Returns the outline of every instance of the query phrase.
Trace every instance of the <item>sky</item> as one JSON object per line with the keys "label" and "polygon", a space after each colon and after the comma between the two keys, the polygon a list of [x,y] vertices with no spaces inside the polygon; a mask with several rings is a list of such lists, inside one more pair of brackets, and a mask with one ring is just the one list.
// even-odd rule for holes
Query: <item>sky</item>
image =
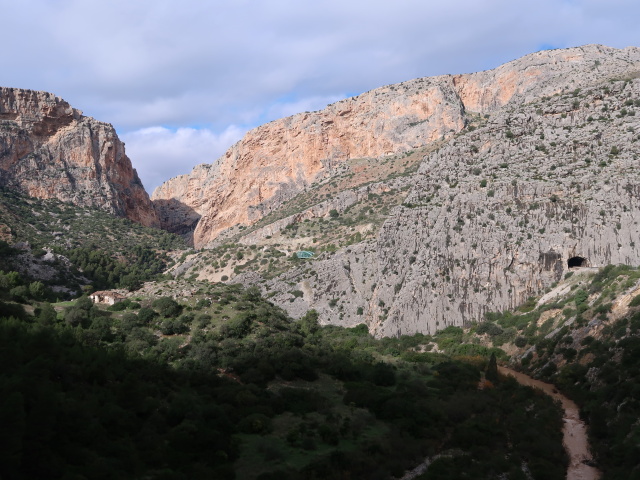
{"label": "sky", "polygon": [[0,85],[53,92],[89,116],[113,124],[148,192],[167,179],[188,172],[198,163],[212,163],[251,128],[287,115],[324,108],[329,103],[385,85],[420,77],[485,70],[539,50],[597,43],[619,48],[640,45],[640,3],[636,0],[351,0],[0,0],[3,22],[0,31],[4,67],[0,68]]}

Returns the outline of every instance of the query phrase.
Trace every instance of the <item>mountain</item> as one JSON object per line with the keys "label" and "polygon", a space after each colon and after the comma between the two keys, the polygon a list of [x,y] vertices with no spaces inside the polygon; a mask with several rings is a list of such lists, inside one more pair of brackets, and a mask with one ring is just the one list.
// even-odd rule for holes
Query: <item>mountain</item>
{"label": "mountain", "polygon": [[125,217],[147,226],[159,226],[154,208],[115,131],[112,126],[83,115],[63,100],[50,93],[21,89],[0,87],[0,186],[17,190],[30,196],[42,199],[54,198],[83,207],[97,207],[118,216]]}
{"label": "mountain", "polygon": [[478,114],[492,113],[508,105],[524,104],[542,96],[591,84],[603,75],[622,74],[640,60],[640,51],[635,48],[620,50],[595,45],[570,49],[538,52],[489,71],[464,75],[449,75],[414,80],[384,87],[330,105],[322,111],[302,113],[266,124],[251,131],[213,164],[196,166],[191,173],[171,179],[156,189],[152,197],[158,207],[162,227],[175,232],[193,231],[193,244],[199,248],[211,243],[225,230],[238,224],[251,225],[287,200],[321,180],[334,177],[347,160],[368,157],[378,157],[409,151],[462,131],[469,122],[471,112]]}
{"label": "mountain", "polygon": [[[534,54],[489,72],[414,81],[388,88],[389,103],[377,98],[368,114],[361,100],[372,92],[308,115],[309,125],[324,118],[327,143],[316,150],[310,137],[295,146],[289,134],[297,116],[260,127],[231,149],[234,154],[193,172],[227,172],[225,177],[174,179],[157,191],[168,195],[155,201],[164,226],[207,248],[187,250],[181,237],[112,216],[122,197],[138,208],[114,168],[103,174],[109,159],[130,166],[119,143],[100,143],[111,127],[86,118],[52,95],[21,90],[3,94],[2,184],[0,190],[0,359],[4,369],[0,405],[0,473],[3,478],[56,478],[101,476],[112,478],[382,478],[565,478],[576,470],[597,467],[605,478],[636,478],[639,472],[640,359],[639,180],[637,173],[640,94],[640,52],[592,46]],[[499,375],[498,361],[549,383],[546,396]],[[340,130],[325,122],[351,102],[362,125],[386,118],[375,131],[357,126],[348,111]],[[422,84],[436,86],[423,95],[438,107],[426,118],[409,113]],[[589,439],[579,434],[571,441],[593,449],[593,459],[563,446],[571,422],[579,433],[589,426]],[[95,304],[86,296],[62,303],[60,299],[107,288],[114,305]],[[572,399],[581,409],[570,418],[552,398]],[[60,193],[64,199],[27,197],[20,190],[37,196]],[[287,121],[279,135],[290,143],[268,136]],[[133,170],[129,186],[139,183]]]}
{"label": "mountain", "polygon": [[[576,267],[640,263],[638,212],[640,186],[637,165],[640,124],[635,113],[640,104],[640,48],[618,50],[600,46],[585,47],[539,52],[486,72],[415,80],[375,90],[337,103],[320,112],[300,114],[253,130],[212,166],[200,165],[189,175],[170,180],[153,193],[163,223],[171,229],[193,230],[194,245],[212,248],[192,257],[177,271],[204,278],[255,285],[295,318],[314,308],[323,323],[352,326],[365,322],[378,337],[427,332],[482,320],[487,312],[517,307]],[[313,250],[315,258],[301,261],[290,256],[297,250]],[[187,216],[191,226],[178,220]],[[245,224],[224,230],[239,221]]]}

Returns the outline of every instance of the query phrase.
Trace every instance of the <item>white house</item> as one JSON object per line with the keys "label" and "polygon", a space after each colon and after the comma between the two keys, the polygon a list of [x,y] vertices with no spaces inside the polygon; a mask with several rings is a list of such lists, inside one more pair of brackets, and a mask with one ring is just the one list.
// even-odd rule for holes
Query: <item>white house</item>
{"label": "white house", "polygon": [[88,297],[95,303],[99,303],[104,304],[113,305],[122,301],[125,300],[126,297],[116,292],[110,291],[98,291],[93,293]]}

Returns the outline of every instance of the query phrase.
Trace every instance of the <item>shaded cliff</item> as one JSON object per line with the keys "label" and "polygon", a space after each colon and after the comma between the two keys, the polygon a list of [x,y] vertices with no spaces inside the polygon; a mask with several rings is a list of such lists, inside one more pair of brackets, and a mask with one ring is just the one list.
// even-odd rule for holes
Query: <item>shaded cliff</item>
{"label": "shaded cliff", "polygon": [[93,206],[148,226],[158,226],[157,216],[137,174],[125,152],[124,145],[117,136],[113,126],[83,115],[63,100],[50,93],[20,89],[0,87],[0,186],[16,189],[28,195],[43,199],[54,198],[80,206]]}

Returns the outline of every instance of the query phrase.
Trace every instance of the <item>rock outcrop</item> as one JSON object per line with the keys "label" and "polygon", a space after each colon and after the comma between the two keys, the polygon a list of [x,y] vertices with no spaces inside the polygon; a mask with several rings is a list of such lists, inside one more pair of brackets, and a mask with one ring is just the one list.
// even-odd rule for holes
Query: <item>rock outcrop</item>
{"label": "rock outcrop", "polygon": [[177,177],[160,186],[152,195],[163,227],[171,231],[183,233],[192,232],[195,247],[207,246],[223,231],[238,224],[252,224],[317,181],[331,177],[338,166],[351,158],[376,157],[410,150],[453,135],[463,130],[471,113],[484,114],[494,112],[510,104],[523,104],[538,98],[589,85],[604,75],[613,75],[625,72],[640,60],[640,51],[636,48],[620,50],[594,45],[563,50],[537,52],[486,72],[418,79],[373,90],[331,105],[319,112],[303,113],[269,123],[251,131],[212,165],[199,165],[190,174]]}
{"label": "rock outcrop", "polygon": [[63,100],[50,93],[1,87],[0,92],[0,186],[17,189],[25,194],[42,199],[54,198],[80,206],[97,207],[119,216],[126,217],[147,226],[159,226],[155,211],[143,186],[112,126],[83,115]]}

